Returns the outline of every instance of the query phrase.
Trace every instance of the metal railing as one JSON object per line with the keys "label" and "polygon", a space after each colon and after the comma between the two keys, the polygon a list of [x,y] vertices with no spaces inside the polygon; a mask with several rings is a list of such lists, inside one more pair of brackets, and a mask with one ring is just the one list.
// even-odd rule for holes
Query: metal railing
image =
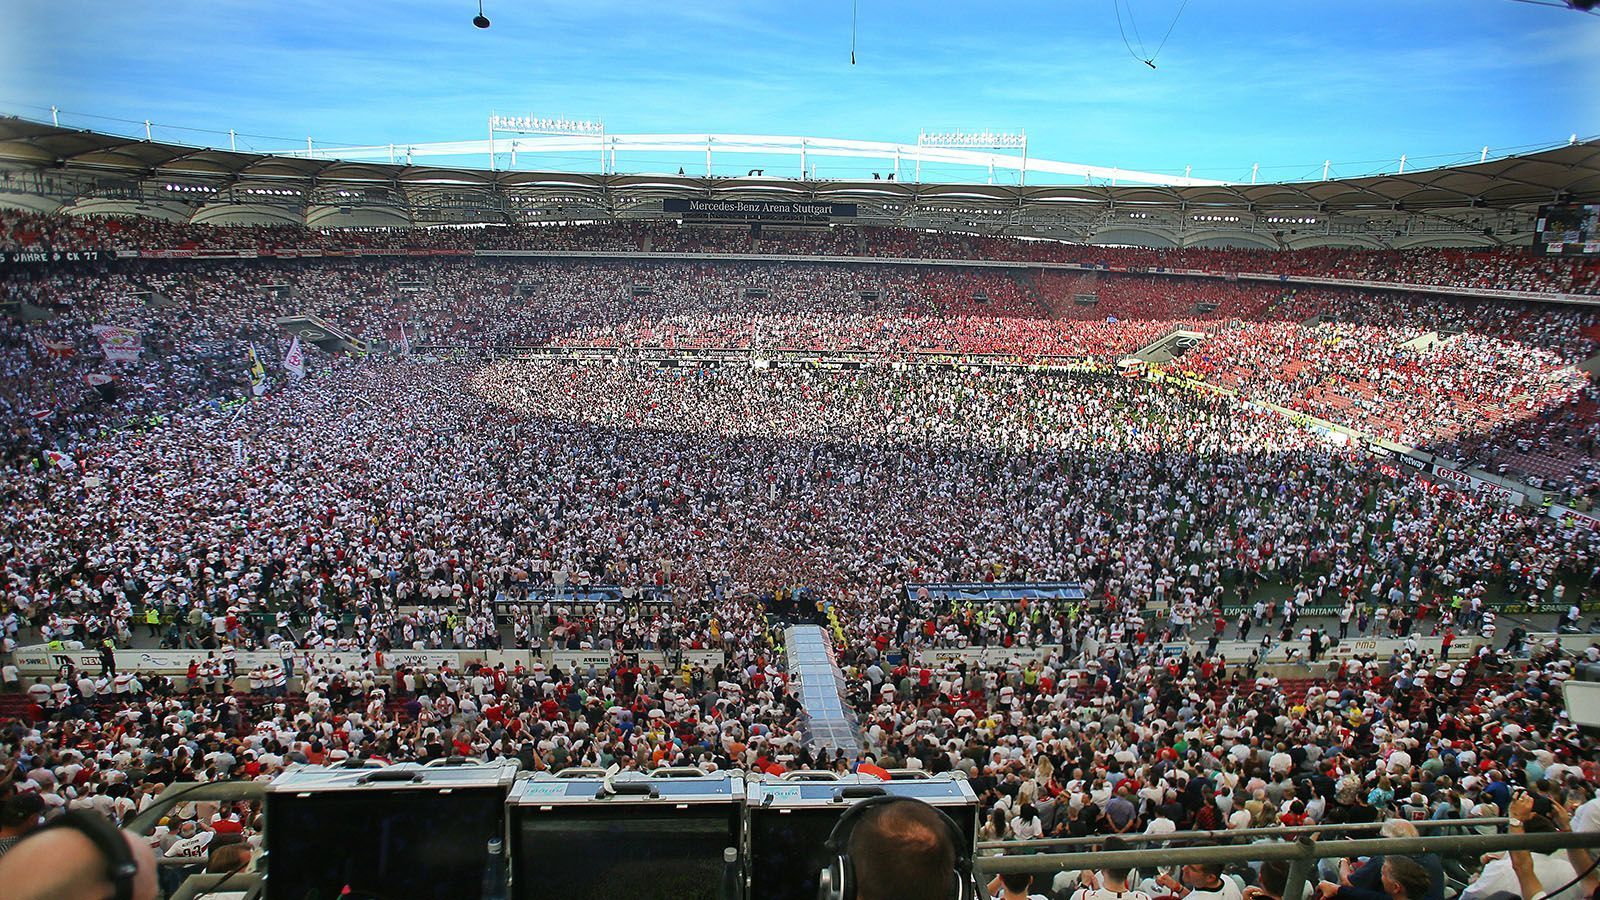
{"label": "metal railing", "polygon": [[[139,836],[147,836],[174,807],[182,803],[201,802],[261,801],[265,798],[267,785],[256,781],[230,780],[205,783],[176,783],[168,786],[149,807],[141,811],[125,824],[125,830]],[[205,863],[205,858],[169,857],[158,857],[158,864],[162,866],[191,866]]]}
{"label": "metal railing", "polygon": [[[1012,873],[1050,875],[1057,872],[1110,868],[1153,868],[1205,863],[1242,863],[1281,860],[1290,864],[1282,900],[1304,900],[1318,860],[1376,856],[1436,854],[1442,857],[1460,857],[1500,851],[1550,852],[1575,848],[1600,849],[1600,832],[1557,832],[1534,834],[1482,834],[1322,841],[1307,835],[1292,841],[1269,841],[1239,845],[1216,844],[1163,848],[992,856],[977,857],[974,869],[983,876]],[[1184,843],[1208,832],[1179,832],[1158,836],[1130,836]],[[1009,847],[1024,850],[1038,842],[1015,842]],[[1478,819],[1470,822],[1483,826],[1492,820]],[[1243,832],[1232,832],[1229,837],[1243,837]],[[1100,837],[1097,842],[1104,844],[1110,837]]]}
{"label": "metal railing", "polygon": [[[1295,826],[1278,826],[1242,829],[1198,830],[1167,833],[1140,833],[1114,836],[1098,835],[1079,837],[1036,839],[1024,841],[998,841],[980,842],[976,846],[979,851],[999,850],[1005,853],[1030,853],[1040,847],[1082,846],[1104,844],[1113,839],[1122,843],[1211,844],[1258,840],[1264,838],[1296,838],[1308,836],[1359,834],[1381,831],[1386,821],[1377,822]],[[1451,827],[1467,828],[1500,827],[1510,824],[1510,818],[1480,818],[1409,821],[1420,830]]]}

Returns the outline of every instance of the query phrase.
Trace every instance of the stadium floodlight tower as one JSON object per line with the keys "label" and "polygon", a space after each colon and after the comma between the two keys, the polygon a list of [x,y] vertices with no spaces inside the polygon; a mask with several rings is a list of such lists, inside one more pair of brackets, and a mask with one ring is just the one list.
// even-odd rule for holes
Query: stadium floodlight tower
{"label": "stadium floodlight tower", "polygon": [[[1024,128],[1013,131],[995,131],[988,129],[977,131],[952,130],[946,131],[930,131],[926,129],[919,131],[915,181],[920,182],[920,173],[924,148],[949,149],[1011,149],[1020,150],[1019,184],[1025,185],[1027,166],[1027,138]],[[991,158],[988,169],[989,183],[994,184],[994,164]]]}
{"label": "stadium floodlight tower", "polygon": [[[615,169],[614,148],[611,152],[612,157],[608,166],[605,126],[602,121],[578,120],[543,117],[516,117],[491,114],[488,118],[489,146],[489,169],[495,171],[496,132],[531,135],[593,137],[599,153],[600,174],[605,174]],[[517,143],[514,139],[510,142],[511,166],[516,164]]]}

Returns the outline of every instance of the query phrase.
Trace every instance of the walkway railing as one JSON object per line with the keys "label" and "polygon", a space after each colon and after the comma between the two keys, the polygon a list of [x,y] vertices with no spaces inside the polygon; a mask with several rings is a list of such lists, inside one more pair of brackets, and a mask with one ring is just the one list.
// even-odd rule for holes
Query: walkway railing
{"label": "walkway railing", "polygon": [[[1165,843],[1171,845],[1214,844],[1256,840],[1264,838],[1292,838],[1373,833],[1380,831],[1386,823],[1378,822],[1213,830],[1196,830],[1161,834],[1141,833],[1115,836],[1116,840],[1126,844],[1145,843]],[[1005,853],[1022,853],[1045,847],[1088,846],[1106,843],[1111,837],[1103,835],[1081,837],[1053,838],[1022,841],[1001,841],[981,842],[976,845],[979,850],[999,850]],[[1439,828],[1496,828],[1507,825],[1511,819],[1479,817],[1467,819],[1424,820],[1409,822],[1421,831]]]}
{"label": "walkway railing", "polygon": [[834,658],[829,637],[825,629],[816,625],[796,625],[785,630],[786,653],[791,682],[797,685],[805,716],[805,731],[808,744],[830,753],[843,750],[850,759],[859,755],[861,747],[860,730],[846,697],[843,676]]}
{"label": "walkway railing", "polygon": [[[1009,842],[997,848],[1021,852],[1015,855],[985,856],[975,859],[975,869],[983,876],[1010,873],[1028,873],[1040,877],[1060,872],[1112,868],[1136,868],[1147,869],[1203,863],[1243,863],[1279,860],[1290,863],[1283,900],[1304,900],[1318,860],[1393,855],[1437,854],[1441,857],[1470,857],[1498,851],[1528,851],[1545,853],[1573,848],[1600,849],[1600,832],[1560,832],[1533,834],[1475,834],[1442,836],[1317,840],[1311,835],[1299,835],[1297,840],[1269,841],[1246,844],[1208,844],[1147,849],[1026,854],[1028,849],[1043,842]],[[1183,844],[1217,832],[1177,832],[1165,835],[1130,835],[1120,839],[1157,840]],[[1464,820],[1480,827],[1495,820]],[[1245,837],[1245,831],[1223,833],[1230,838]],[[1289,831],[1294,829],[1259,829],[1253,831]],[[1330,827],[1313,827],[1311,831],[1328,831]],[[1108,837],[1098,837],[1093,840],[1103,845]],[[995,844],[981,844],[980,848],[996,849]],[[1467,828],[1460,819],[1449,824]]]}
{"label": "walkway railing", "polygon": [[[259,803],[265,799],[267,784],[256,781],[229,780],[209,783],[180,782],[168,785],[152,804],[126,822],[124,829],[141,837],[148,835],[175,806],[186,803],[207,802],[230,802],[245,801]],[[172,857],[160,856],[157,864],[164,867],[193,866],[204,863],[205,857]]]}

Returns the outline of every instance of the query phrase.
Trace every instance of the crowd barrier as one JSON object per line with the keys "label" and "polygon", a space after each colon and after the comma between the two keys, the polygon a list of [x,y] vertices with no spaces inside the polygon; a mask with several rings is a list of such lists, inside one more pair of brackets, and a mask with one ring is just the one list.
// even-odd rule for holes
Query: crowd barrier
{"label": "crowd barrier", "polygon": [[[389,671],[402,667],[433,671],[443,666],[459,672],[471,664],[530,668],[536,664],[559,667],[564,671],[604,671],[618,658],[614,652],[601,650],[430,650],[426,651],[396,650],[378,655],[355,651],[300,650],[288,651],[237,651],[229,657],[218,651],[200,650],[113,650],[113,658],[118,671],[135,671],[169,675],[186,673],[191,662],[204,663],[208,657],[231,659],[238,674],[269,665],[285,666],[290,661],[296,674],[305,671],[309,662],[322,671],[357,669],[371,665]],[[18,648],[10,657],[21,674],[31,676],[53,674],[67,665],[96,672],[101,666],[101,653],[92,649],[52,649],[42,644]],[[630,651],[627,656],[638,661],[641,666],[697,664],[707,668],[723,663],[725,655],[719,650]]]}
{"label": "crowd barrier", "polygon": [[[1274,642],[1264,649],[1260,641],[1223,640],[1212,649],[1209,640],[1164,641],[1160,646],[1164,657],[1193,656],[1197,653],[1220,656],[1229,664],[1244,664],[1254,655],[1259,665],[1279,665],[1294,662],[1306,662],[1307,641]],[[917,662],[927,664],[964,663],[983,666],[1012,665],[1024,666],[1032,662],[1064,658],[1062,645],[1043,645],[1036,647],[919,648],[914,652]],[[1386,660],[1397,652],[1406,652],[1411,638],[1358,637],[1330,643],[1319,654],[1318,662],[1370,657]],[[1580,653],[1593,644],[1600,643],[1600,635],[1578,634],[1532,633],[1528,641],[1537,644],[1555,638],[1566,653]],[[1460,637],[1451,646],[1450,658],[1460,660],[1492,643],[1480,637]],[[1443,647],[1443,636],[1417,636],[1415,640],[1419,651],[1438,655]],[[1105,647],[1090,642],[1071,656],[1096,656]]]}
{"label": "crowd barrier", "polygon": [[[357,669],[372,666],[388,672],[401,667],[433,671],[443,666],[459,672],[472,664],[529,668],[541,664],[579,673],[602,672],[617,660],[616,652],[603,650],[396,650],[378,655],[353,651],[302,650],[288,651],[236,651],[231,658],[238,674],[268,665],[283,665],[291,659],[297,675],[306,670],[308,661],[321,671]],[[972,667],[1021,666],[1065,657],[1062,645],[1042,645],[1034,647],[917,648],[914,653],[915,662],[931,666],[965,663]],[[94,649],[51,649],[41,644],[18,648],[10,657],[24,676],[52,675],[67,665],[98,672],[102,656]],[[225,658],[220,652],[201,650],[131,650],[113,651],[116,669],[169,675],[186,673],[191,661],[202,663],[210,656]],[[1296,640],[1264,647],[1257,641],[1219,641],[1212,652],[1234,665],[1246,663],[1254,653],[1258,665],[1271,666],[1305,662],[1306,642]],[[1353,638],[1332,644],[1322,650],[1318,662],[1366,656],[1384,660],[1408,647],[1409,638]],[[626,655],[646,668],[653,663],[665,669],[695,664],[709,669],[724,662],[722,650],[687,649],[665,652],[656,650],[630,651]],[[1566,653],[1577,654],[1600,642],[1600,635],[1532,633],[1528,642],[1538,645],[1554,638]],[[1210,641],[1183,640],[1162,643],[1162,656],[1173,657],[1207,652]],[[1451,658],[1463,660],[1490,642],[1480,638],[1462,638],[1451,647]],[[1421,635],[1415,639],[1420,650],[1437,654],[1442,649],[1442,637]],[[1091,642],[1072,656],[1097,655],[1104,648]]]}
{"label": "crowd barrier", "polygon": [[1600,833],[1583,832],[1468,834],[1405,838],[1368,838],[1352,840],[1261,840],[1250,843],[1220,846],[1182,831],[1165,836],[1176,846],[1149,849],[1111,850],[1059,853],[1028,853],[1033,842],[1014,842],[1015,855],[977,857],[975,867],[982,877],[1006,873],[1028,873],[1048,883],[1055,873],[1109,868],[1154,870],[1164,867],[1205,863],[1226,865],[1276,860],[1289,862],[1288,878],[1282,894],[1283,900],[1303,900],[1309,893],[1315,897],[1316,865],[1319,860],[1395,855],[1437,854],[1442,857],[1475,858],[1482,854],[1514,850],[1548,853],[1569,848],[1600,848]]}

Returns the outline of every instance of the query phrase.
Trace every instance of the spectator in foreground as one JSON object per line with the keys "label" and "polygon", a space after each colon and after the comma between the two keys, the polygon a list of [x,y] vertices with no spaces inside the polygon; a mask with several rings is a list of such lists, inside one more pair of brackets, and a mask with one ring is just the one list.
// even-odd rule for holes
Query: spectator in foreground
{"label": "spectator in foreground", "polygon": [[41,824],[45,805],[42,797],[35,791],[21,791],[13,794],[0,803],[0,857],[4,855]]}
{"label": "spectator in foreground", "polygon": [[[1461,900],[1486,900],[1493,897],[1522,896],[1529,900],[1576,900],[1583,896],[1574,865],[1563,850],[1546,853],[1520,851],[1516,854],[1499,854],[1488,860],[1481,874],[1461,895]],[[1556,817],[1566,815],[1549,798],[1522,793],[1517,795],[1508,807],[1508,813],[1513,822],[1509,829],[1510,834],[1554,833],[1564,830]]]}
{"label": "spectator in foreground", "polygon": [[1243,893],[1244,900],[1282,900],[1287,886],[1289,863],[1284,860],[1269,860],[1262,863],[1258,875],[1259,884],[1246,887]]}
{"label": "spectator in foreground", "polygon": [[1184,865],[1180,871],[1181,881],[1165,873],[1158,876],[1155,882],[1183,900],[1243,900],[1242,893],[1235,883],[1224,875],[1224,865],[1219,862],[1209,862]]}
{"label": "spectator in foreground", "polygon": [[[91,839],[75,827],[51,827],[41,829],[21,840],[0,859],[0,880],[6,900],[102,900],[115,895],[115,885],[110,876],[108,859]],[[132,876],[131,900],[157,900],[156,860],[148,843],[128,833],[104,827],[129,844],[136,869]]]}
{"label": "spectator in foreground", "polygon": [[996,900],[1048,900],[1045,895],[1029,892],[1035,878],[1030,873],[1008,873],[993,877],[986,887],[990,896]]}
{"label": "spectator in foreground", "polygon": [[1427,868],[1409,857],[1394,856],[1385,858],[1381,867],[1381,882],[1384,892],[1393,900],[1421,900],[1433,890],[1433,879]]}
{"label": "spectator in foreground", "polygon": [[[1072,896],[1072,900],[1151,900],[1147,893],[1131,888],[1134,870],[1127,868],[1114,868],[1108,867],[1093,871],[1083,872],[1081,886]],[[1127,845],[1119,839],[1114,839],[1106,843],[1105,850],[1127,849]]]}
{"label": "spectator in foreground", "polygon": [[937,810],[921,801],[901,801],[866,811],[851,833],[847,849],[854,869],[857,900],[921,900],[925,898],[953,896],[957,853],[949,829]]}
{"label": "spectator in foreground", "polygon": [[[1348,860],[1340,860],[1340,883],[1324,882],[1316,886],[1320,896],[1329,900],[1394,900],[1385,885],[1387,856],[1375,856],[1358,866],[1352,866]],[[1409,895],[1415,900],[1443,900],[1444,878],[1441,860],[1434,853],[1406,859],[1421,866],[1428,876],[1427,890]],[[1419,837],[1419,832],[1411,822],[1401,819],[1388,819],[1379,831],[1380,837],[1394,839]]]}

